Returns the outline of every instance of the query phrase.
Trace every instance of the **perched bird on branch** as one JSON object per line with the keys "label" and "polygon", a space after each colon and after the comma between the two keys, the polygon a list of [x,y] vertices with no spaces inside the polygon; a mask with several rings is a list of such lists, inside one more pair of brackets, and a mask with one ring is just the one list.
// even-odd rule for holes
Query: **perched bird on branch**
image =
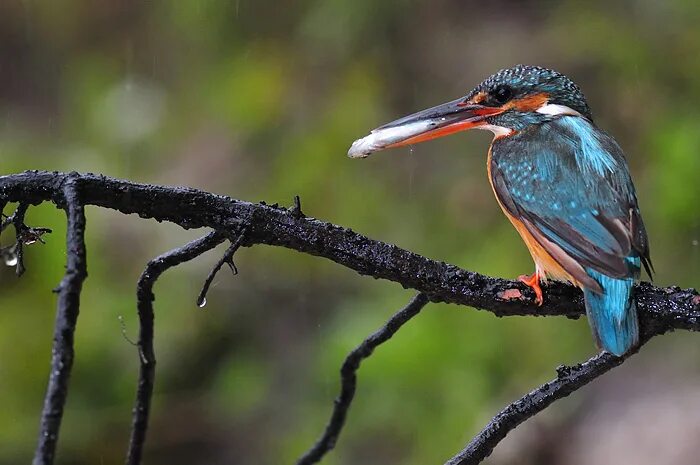
{"label": "perched bird on branch", "polygon": [[530,276],[521,276],[520,280],[532,288],[540,305],[543,299],[540,282],[549,278],[571,282],[583,290],[589,323],[598,346],[619,357],[634,348],[639,340],[638,318],[632,291],[634,282],[639,279],[642,264],[651,278],[652,267],[647,236],[626,161],[621,149],[614,139],[595,125],[588,105],[579,87],[564,75],[541,67],[519,65],[498,72],[485,80],[464,97],[402,118],[373,130],[369,135],[354,142],[347,154],[351,157],[365,157],[376,151],[418,143],[472,128],[491,130],[495,136],[488,152],[487,168],[490,182],[499,204],[526,244],[535,263],[535,272]]}

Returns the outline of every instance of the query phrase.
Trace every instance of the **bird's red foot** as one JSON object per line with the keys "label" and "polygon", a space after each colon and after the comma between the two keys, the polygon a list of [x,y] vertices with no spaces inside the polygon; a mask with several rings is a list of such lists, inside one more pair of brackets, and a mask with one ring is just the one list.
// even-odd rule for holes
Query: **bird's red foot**
{"label": "bird's red foot", "polygon": [[527,275],[519,275],[518,280],[526,285],[531,288],[534,292],[536,296],[535,303],[540,307],[543,303],[543,295],[542,290],[540,286],[540,275],[536,272],[529,276]]}

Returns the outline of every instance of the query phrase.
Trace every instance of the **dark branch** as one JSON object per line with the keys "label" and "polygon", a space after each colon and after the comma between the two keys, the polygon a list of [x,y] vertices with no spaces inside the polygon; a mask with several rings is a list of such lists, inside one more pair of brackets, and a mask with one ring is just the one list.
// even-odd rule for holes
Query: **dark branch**
{"label": "dark branch", "polygon": [[653,337],[659,334],[660,328],[654,327],[641,327],[642,333],[640,344],[631,352],[620,358],[606,352],[600,353],[583,363],[573,366],[561,366],[557,368],[557,378],[542,385],[509,405],[495,416],[465,448],[445,463],[445,465],[475,465],[480,463],[491,454],[496,445],[505,438],[507,434],[528,419],[534,416],[556,401],[565,397],[621,364],[627,359],[638,352],[641,347]]}
{"label": "dark branch", "polygon": [[219,261],[215,265],[206,278],[196,302],[200,308],[206,306],[206,297],[209,289],[218,271],[222,268],[224,264],[228,265],[234,275],[238,274],[238,271],[233,260],[233,256],[240,247],[243,241],[245,235],[246,229],[244,226],[240,233],[235,240],[233,240],[230,246]]}
{"label": "dark branch", "polygon": [[[548,287],[544,306],[535,305],[533,293],[521,283],[482,275],[442,262],[434,261],[392,245],[373,240],[347,229],[308,217],[299,217],[285,208],[250,203],[187,188],[138,184],[91,174],[73,175],[80,182],[85,204],[114,209],[126,214],[136,213],[143,217],[172,222],[186,228],[208,227],[227,234],[234,233],[242,222],[249,226],[243,246],[258,244],[275,245],[326,258],[363,274],[393,281],[426,294],[430,300],[461,304],[490,311],[499,316],[524,315],[542,316],[555,315],[577,318],[585,313],[581,292],[572,286],[555,282]],[[697,291],[674,288],[658,288],[644,282],[636,287],[638,306],[643,322],[668,329],[700,330],[700,302]],[[61,173],[39,172],[34,171],[0,177],[0,197],[7,201],[23,201],[38,203],[60,197],[60,187],[69,175]]]}
{"label": "dark branch", "polygon": [[54,193],[54,198],[62,200],[67,216],[67,260],[66,271],[58,289],[58,300],[49,380],[42,413],[39,439],[32,465],[49,465],[53,463],[63,411],[68,391],[68,386],[74,355],[74,334],[79,310],[80,296],[83,282],[87,276],[86,251],[84,238],[85,230],[85,220],[84,209],[75,184],[72,179],[67,179],[59,192]]}
{"label": "dark branch", "polygon": [[470,442],[464,449],[447,461],[444,465],[475,465],[480,463],[490,455],[494,449],[506,436],[510,432],[523,422],[539,413],[554,402],[567,396],[621,364],[628,358],[637,353],[641,347],[653,337],[663,333],[669,329],[657,324],[651,325],[644,323],[641,328],[641,337],[640,344],[632,351],[621,358],[605,352],[600,353],[583,363],[573,366],[561,366],[557,368],[557,378],[544,384],[510,404],[493,418]]}
{"label": "dark branch", "polygon": [[132,427],[126,463],[128,465],[137,465],[141,463],[142,454],[146,436],[155,376],[155,366],[156,362],[153,345],[154,331],[154,317],[153,304],[155,297],[153,290],[154,284],[165,271],[184,262],[191,260],[216,246],[225,240],[224,236],[215,231],[205,236],[157,257],[149,262],[139,279],[137,286],[137,304],[140,326],[140,330],[138,343],[140,366],[135,406],[133,410]]}
{"label": "dark branch", "polygon": [[623,362],[626,358],[617,357],[606,352],[602,352],[583,363],[575,366],[569,367],[562,366],[557,369],[557,378],[548,382],[509,405],[495,416],[481,432],[461,451],[445,463],[445,465],[475,465],[480,463],[491,454],[498,443],[505,438],[507,434],[523,422],[540,412],[557,400],[565,397]]}
{"label": "dark branch", "polygon": [[[95,205],[162,221],[170,221],[184,228],[211,227],[221,238],[232,237],[245,225],[246,233],[234,242],[208,279],[208,284],[223,263],[231,263],[230,257],[239,245],[265,244],[284,247],[325,258],[363,274],[392,281],[421,292],[406,309],[414,308],[416,314],[428,300],[460,304],[490,311],[498,316],[525,315],[555,315],[577,318],[585,312],[580,291],[569,284],[555,283],[548,287],[544,305],[536,306],[531,290],[519,282],[489,277],[426,258],[394,246],[370,239],[345,228],[304,216],[297,199],[292,209],[245,202],[193,189],[138,184],[91,174],[34,172],[0,177],[0,205],[11,201],[29,205],[51,200],[59,206],[66,199],[69,213],[69,265],[81,255],[71,249],[71,231],[75,231],[77,222],[71,219],[77,204],[68,202],[69,186],[79,186],[82,205]],[[506,408],[459,454],[447,463],[452,464],[478,463],[490,454],[496,444],[520,423],[623,361],[608,354],[601,354],[578,366],[559,370],[557,379],[542,386]],[[658,288],[646,282],[635,287],[635,295],[645,339],[675,329],[700,331],[700,297],[695,289],[682,290],[676,287]],[[348,357],[341,371],[342,388],[330,421],[318,443],[300,460],[300,464],[314,463],[333,447],[341,429],[355,390],[355,374],[361,360],[371,353],[371,349],[393,334],[404,321],[399,317],[366,341]],[[153,317],[152,310],[152,278],[148,293],[139,296],[139,310],[143,325],[140,340],[142,370],[134,418],[134,431],[144,435],[152,387],[154,358],[152,348]],[[61,296],[75,295],[75,318],[81,278],[77,285],[71,280],[72,294],[61,287]],[[140,448],[144,442],[142,437],[131,442]],[[69,332],[71,344],[74,322]],[[79,229],[82,236],[84,218]],[[84,245],[82,251],[84,271]]]}
{"label": "dark branch", "polygon": [[306,452],[298,461],[296,465],[310,465],[319,462],[325,454],[334,448],[346,419],[347,413],[351,405],[356,390],[357,378],[356,374],[362,361],[371,355],[376,347],[390,339],[404,324],[419,313],[430,300],[423,294],[417,294],[405,307],[393,315],[384,326],[368,337],[346,357],[341,369],[341,393],[335,400],[332,415],[322,435],[311,449]]}

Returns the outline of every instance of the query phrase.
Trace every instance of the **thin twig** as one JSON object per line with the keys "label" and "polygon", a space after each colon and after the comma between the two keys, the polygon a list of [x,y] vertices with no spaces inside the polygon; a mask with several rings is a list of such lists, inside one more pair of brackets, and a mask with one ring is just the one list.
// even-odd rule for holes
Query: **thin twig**
{"label": "thin twig", "polygon": [[311,465],[321,460],[325,454],[334,448],[344,424],[356,390],[357,380],[356,373],[362,361],[371,355],[376,347],[390,339],[405,323],[418,314],[429,301],[426,295],[419,292],[409,303],[390,318],[385,325],[365,339],[360,345],[348,354],[341,368],[341,390],[339,395],[335,400],[331,417],[322,435],[312,447],[297,461],[297,465]]}
{"label": "thin twig", "polygon": [[507,434],[523,422],[539,413],[554,402],[567,396],[612,369],[622,364],[625,360],[638,352],[639,348],[655,335],[655,328],[645,328],[640,344],[636,349],[622,357],[618,357],[606,352],[602,352],[594,356],[585,362],[574,366],[561,366],[557,368],[557,378],[542,385],[509,405],[495,416],[469,443],[464,449],[447,461],[444,465],[477,465],[487,458],[498,444],[505,438]]}
{"label": "thin twig", "polygon": [[28,227],[25,223],[25,219],[26,213],[30,205],[21,201],[14,213],[10,216],[3,219],[0,223],[0,234],[11,224],[14,226],[16,239],[13,245],[5,247],[0,247],[0,256],[7,266],[15,266],[17,276],[22,276],[26,270],[24,263],[24,246],[38,242],[45,243],[42,237],[44,234],[53,232],[48,228],[44,228]]}
{"label": "thin twig", "polygon": [[192,259],[215,247],[225,240],[225,236],[216,232],[212,232],[181,247],[172,250],[151,260],[147,265],[140,277],[137,286],[137,304],[140,327],[138,344],[140,365],[139,376],[135,405],[132,414],[132,427],[126,462],[127,465],[137,465],[141,463],[142,456],[147,430],[155,376],[155,366],[156,362],[153,345],[154,331],[154,319],[153,302],[155,298],[153,288],[156,281],[166,270]]}
{"label": "thin twig", "polygon": [[296,218],[302,218],[306,217],[302,210],[300,196],[295,194],[294,199],[293,198],[294,203],[291,209],[289,210],[292,215]]}
{"label": "thin twig", "polygon": [[29,204],[24,203],[20,203],[12,217],[12,222],[15,228],[16,242],[14,251],[16,262],[16,276],[22,276],[26,269],[24,265],[24,245],[25,243],[22,236],[26,227],[25,224],[25,216],[29,206]]}
{"label": "thin twig", "polygon": [[[4,213],[4,209],[8,203],[5,198],[0,197],[0,239],[2,234],[6,227],[6,222],[9,218]],[[2,243],[0,240],[0,260],[3,260],[6,264],[7,252],[10,247],[2,247]]]}
{"label": "thin twig", "polygon": [[201,308],[206,305],[206,297],[210,287],[218,271],[222,268],[224,264],[228,265],[234,275],[238,275],[238,269],[233,261],[233,257],[243,242],[247,228],[245,225],[236,238],[220,259],[211,270],[206,279],[196,301],[197,306]]}
{"label": "thin twig", "polygon": [[74,357],[74,333],[78,317],[81,291],[83,282],[87,276],[86,248],[84,238],[86,221],[83,206],[77,192],[75,180],[68,180],[62,189],[67,217],[67,260],[66,271],[59,288],[50,375],[42,412],[39,438],[32,465],[49,465],[53,463],[64,407],[68,392],[68,384]]}
{"label": "thin twig", "polygon": [[127,333],[127,331],[126,324],[122,315],[118,315],[118,320],[120,324],[121,333],[124,340],[128,343],[133,346],[138,347],[138,342],[134,341]]}

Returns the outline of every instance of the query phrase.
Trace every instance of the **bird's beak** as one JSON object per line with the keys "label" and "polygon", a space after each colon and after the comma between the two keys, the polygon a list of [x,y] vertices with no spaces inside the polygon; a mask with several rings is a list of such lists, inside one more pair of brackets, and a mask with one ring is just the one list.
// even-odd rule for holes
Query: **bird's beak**
{"label": "bird's beak", "polygon": [[372,153],[388,148],[398,147],[422,142],[473,128],[485,124],[488,116],[504,112],[502,108],[488,107],[468,102],[463,97],[456,100],[409,115],[373,130],[369,135],[354,142],[347,153],[350,158],[364,158]]}

